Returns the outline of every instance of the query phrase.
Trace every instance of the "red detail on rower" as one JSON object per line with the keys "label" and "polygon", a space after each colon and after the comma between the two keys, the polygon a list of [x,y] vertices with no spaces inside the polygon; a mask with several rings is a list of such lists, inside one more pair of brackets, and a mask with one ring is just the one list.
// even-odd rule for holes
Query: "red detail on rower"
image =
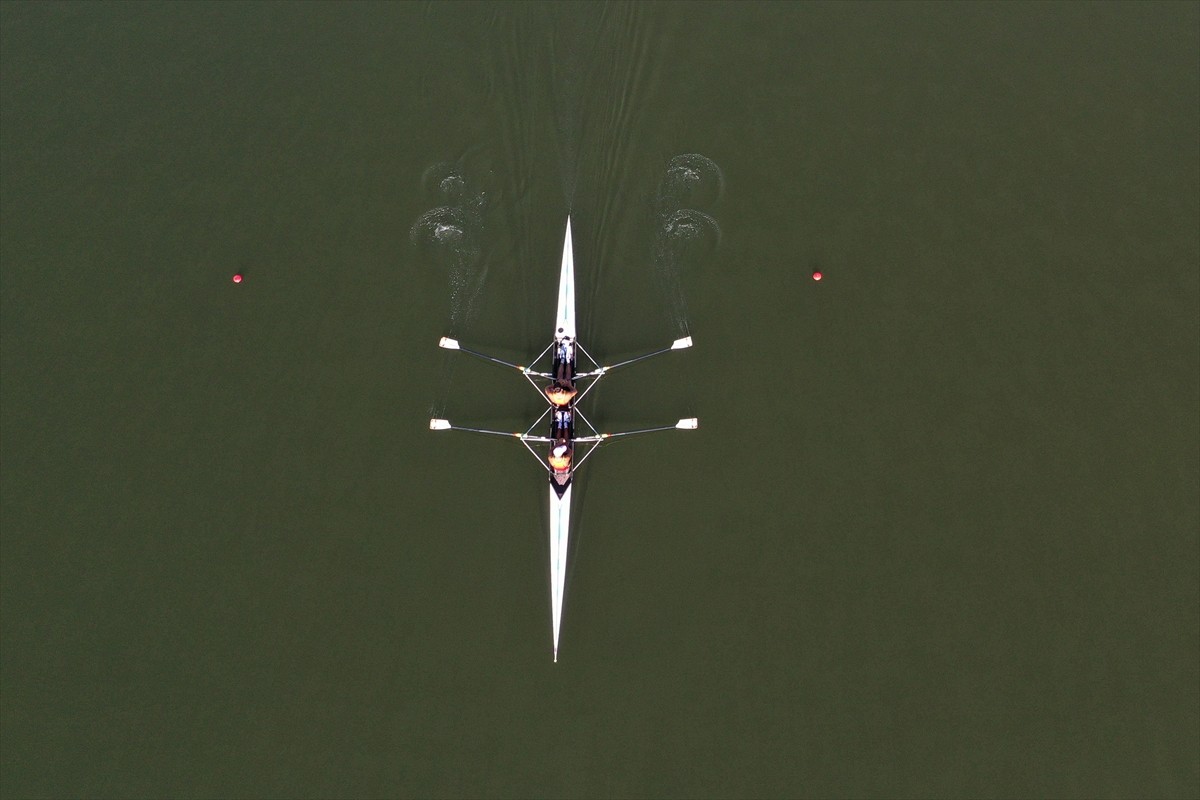
{"label": "red detail on rower", "polygon": [[243,278],[242,274],[238,273],[233,275],[232,280],[235,284],[239,284],[242,282]]}
{"label": "red detail on rower", "polygon": [[814,271],[812,274],[812,278],[814,281],[818,281],[822,280],[823,274],[819,271]]}

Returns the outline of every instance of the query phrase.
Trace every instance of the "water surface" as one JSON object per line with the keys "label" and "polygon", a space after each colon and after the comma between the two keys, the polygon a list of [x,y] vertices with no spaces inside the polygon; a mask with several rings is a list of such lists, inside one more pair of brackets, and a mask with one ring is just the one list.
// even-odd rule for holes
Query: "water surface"
{"label": "water surface", "polygon": [[[1199,249],[1200,17],[1195,4],[115,4],[0,5],[3,524],[2,789],[9,796],[611,796],[616,797],[1195,796],[1200,789]],[[429,415],[515,429],[541,409],[517,376],[436,349],[441,334],[518,359],[542,350],[550,332],[564,219],[574,222],[582,338],[591,352],[616,358],[693,334],[693,350],[615,374],[594,394],[593,421],[614,429],[700,416],[700,431],[613,444],[581,472],[560,661],[551,663],[544,486],[533,461],[513,443],[429,434]]]}

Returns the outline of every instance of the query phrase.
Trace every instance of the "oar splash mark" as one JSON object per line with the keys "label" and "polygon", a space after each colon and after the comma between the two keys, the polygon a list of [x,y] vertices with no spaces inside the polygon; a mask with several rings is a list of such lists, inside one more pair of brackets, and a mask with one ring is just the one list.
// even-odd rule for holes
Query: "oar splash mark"
{"label": "oar splash mark", "polygon": [[724,195],[724,174],[715,162],[699,153],[679,154],[671,159],[659,185],[656,197],[656,204],[660,215],[667,215],[682,208],[712,208]]}
{"label": "oar splash mark", "polygon": [[653,260],[656,278],[669,303],[678,330],[682,333],[688,332],[688,316],[686,295],[683,289],[683,271],[699,264],[720,245],[722,234],[720,225],[712,215],[699,209],[715,205],[724,195],[724,179],[722,171],[714,161],[700,154],[680,154],[671,159],[659,184],[654,200],[657,222]]}
{"label": "oar splash mark", "polygon": [[459,334],[475,316],[477,302],[483,290],[487,274],[487,262],[483,257],[482,239],[484,228],[484,216],[487,206],[487,192],[470,180],[458,166],[442,161],[427,168],[423,176],[423,184],[428,194],[440,204],[421,215],[410,228],[410,240],[445,276],[449,290],[450,330]]}

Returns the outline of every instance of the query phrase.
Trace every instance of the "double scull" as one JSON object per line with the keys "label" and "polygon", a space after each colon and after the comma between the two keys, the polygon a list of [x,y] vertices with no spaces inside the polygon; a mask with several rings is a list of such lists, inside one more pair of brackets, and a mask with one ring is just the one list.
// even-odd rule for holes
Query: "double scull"
{"label": "double scull", "polygon": [[[557,661],[564,596],[570,526],[571,490],[576,472],[600,445],[616,438],[667,430],[690,430],[698,428],[697,418],[683,418],[673,425],[612,433],[601,433],[584,417],[578,403],[609,371],[661,354],[691,347],[691,336],[675,340],[670,346],[607,366],[599,365],[576,339],[574,264],[571,223],[568,216],[565,234],[557,300],[555,328],[552,343],[531,363],[535,365],[550,355],[549,371],[540,371],[531,366],[519,365],[461,346],[457,340],[443,336],[439,343],[442,348],[461,351],[485,360],[520,371],[546,400],[548,407],[525,432],[507,432],[455,426],[445,419],[430,419],[430,430],[455,430],[518,438],[549,474],[549,520],[551,601],[554,661]],[[549,415],[550,421],[549,436],[540,436],[532,433]],[[579,372],[579,355],[592,364],[586,371]],[[534,449],[535,444],[548,446],[545,457]],[[577,430],[589,431],[584,436],[576,435]],[[551,381],[547,386],[538,381]]]}

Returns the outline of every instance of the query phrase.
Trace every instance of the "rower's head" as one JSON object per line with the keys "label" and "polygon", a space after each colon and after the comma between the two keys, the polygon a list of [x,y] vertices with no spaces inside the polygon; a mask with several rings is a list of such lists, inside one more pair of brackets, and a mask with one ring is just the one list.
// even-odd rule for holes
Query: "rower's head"
{"label": "rower's head", "polygon": [[571,458],[571,449],[569,444],[561,444],[553,447],[548,458],[548,462],[551,468],[558,472],[564,472],[570,468]]}
{"label": "rower's head", "polygon": [[546,397],[557,407],[563,407],[568,405],[576,393],[576,390],[572,387],[563,385],[562,381],[557,381],[545,389]]}

